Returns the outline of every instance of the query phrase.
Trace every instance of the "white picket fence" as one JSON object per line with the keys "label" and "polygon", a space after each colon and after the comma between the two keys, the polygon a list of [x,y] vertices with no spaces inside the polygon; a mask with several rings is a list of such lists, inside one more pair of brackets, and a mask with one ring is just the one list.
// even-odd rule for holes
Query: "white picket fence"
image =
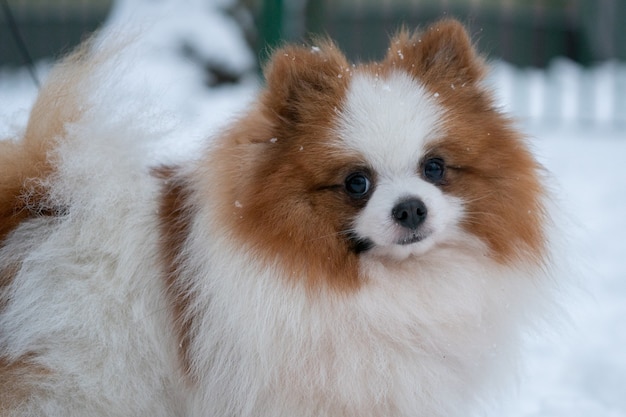
{"label": "white picket fence", "polygon": [[547,69],[521,69],[502,62],[494,62],[488,82],[496,88],[498,103],[523,123],[534,124],[567,125],[606,125],[624,128],[624,138],[626,138],[626,64],[612,61],[606,62],[590,67],[584,67],[563,58],[554,60]]}

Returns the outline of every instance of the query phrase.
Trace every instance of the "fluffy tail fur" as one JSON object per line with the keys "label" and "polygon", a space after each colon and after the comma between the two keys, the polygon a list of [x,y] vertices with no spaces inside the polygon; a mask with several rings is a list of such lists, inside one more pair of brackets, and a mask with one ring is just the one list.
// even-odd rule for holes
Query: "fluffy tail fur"
{"label": "fluffy tail fur", "polygon": [[[124,73],[131,62],[118,59],[132,42],[101,42],[96,36],[54,67],[42,88],[31,112],[27,126],[21,137],[0,141],[0,243],[22,222],[30,218],[54,214],[63,209],[58,205],[76,196],[58,195],[71,189],[73,194],[77,189],[87,190],[96,181],[85,177],[86,164],[93,172],[94,164],[104,165],[100,170],[118,171],[119,162],[138,152],[131,152],[132,142],[142,142],[150,133],[133,132],[128,119],[136,122],[141,114],[139,103],[128,104],[129,96],[127,86],[122,86]],[[63,190],[51,190],[50,184],[54,182],[57,187],[59,177],[65,181],[74,180],[73,184],[63,186]]]}
{"label": "fluffy tail fur", "polygon": [[95,64],[90,56],[90,42],[85,45],[68,57],[53,70],[43,87],[30,114],[28,124],[21,137],[0,141],[0,241],[23,221],[31,217],[50,214],[53,209],[47,203],[45,181],[54,171],[51,159],[51,152],[66,133],[65,126],[79,118],[83,107],[84,86]]}

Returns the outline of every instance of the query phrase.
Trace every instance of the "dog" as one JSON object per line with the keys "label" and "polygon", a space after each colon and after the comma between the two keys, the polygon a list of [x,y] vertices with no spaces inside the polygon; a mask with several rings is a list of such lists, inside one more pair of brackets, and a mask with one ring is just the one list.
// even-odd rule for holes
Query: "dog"
{"label": "dog", "polygon": [[266,84],[251,107],[186,163],[154,164],[144,156],[157,133],[144,113],[126,108],[114,110],[116,51],[88,43],[56,67],[41,91],[22,137],[0,142],[0,416],[283,416],[468,416],[492,404],[516,372],[524,333],[535,326],[549,301],[554,280],[550,201],[545,172],[510,119],[497,108],[484,80],[486,66],[460,22],[444,19],[414,34],[404,30],[391,39],[387,55],[379,62],[351,64],[332,42],[324,39],[313,46],[287,45],[275,50],[264,71]]}

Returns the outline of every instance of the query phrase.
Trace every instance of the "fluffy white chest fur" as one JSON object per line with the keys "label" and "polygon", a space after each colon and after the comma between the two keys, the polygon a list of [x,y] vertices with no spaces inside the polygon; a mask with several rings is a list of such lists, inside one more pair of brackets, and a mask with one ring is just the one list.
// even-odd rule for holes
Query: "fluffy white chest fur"
{"label": "fluffy white chest fur", "polygon": [[41,93],[23,138],[0,144],[0,416],[299,416],[469,416],[493,401],[515,373],[523,332],[534,324],[550,296],[550,221],[540,168],[506,117],[495,110],[481,82],[483,67],[458,22],[444,20],[418,35],[401,34],[392,40],[389,55],[380,63],[352,66],[330,42],[318,48],[286,47],[276,52],[266,71],[267,86],[252,109],[187,166],[148,167],[145,151],[155,134],[143,117],[124,108],[114,112],[116,51],[89,45],[59,67]]}

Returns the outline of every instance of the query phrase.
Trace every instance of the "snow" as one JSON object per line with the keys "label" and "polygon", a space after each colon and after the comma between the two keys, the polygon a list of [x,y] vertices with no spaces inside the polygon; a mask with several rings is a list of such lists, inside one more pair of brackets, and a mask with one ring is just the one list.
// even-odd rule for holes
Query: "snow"
{"label": "snow", "polygon": [[626,416],[626,270],[626,246],[622,240],[626,229],[626,171],[623,167],[623,159],[626,154],[626,136],[617,129],[552,129],[544,127],[535,130],[537,153],[560,184],[562,204],[579,225],[569,233],[573,246],[570,251],[576,255],[575,265],[582,278],[580,290],[569,301],[567,306],[571,315],[571,324],[553,336],[536,342],[532,345],[526,377],[521,381],[521,391],[516,410],[507,415],[514,417],[609,417]]}
{"label": "snow", "polygon": [[[545,71],[517,68],[496,61],[490,82],[497,90],[498,103],[518,118],[531,139],[539,158],[552,173],[562,205],[574,220],[568,229],[575,272],[581,277],[579,288],[564,296],[569,322],[558,321],[553,330],[533,339],[529,347],[526,373],[521,377],[518,394],[508,400],[499,416],[522,417],[626,417],[626,242],[626,168],[622,166],[626,152],[626,65],[610,61],[587,69],[560,58]],[[142,93],[159,104],[164,112],[180,120],[177,136],[166,148],[182,155],[199,142],[216,133],[252,100],[259,84],[252,54],[243,39],[243,32],[223,10],[232,5],[230,0],[216,0],[211,4],[198,0],[176,1],[119,1],[104,32],[116,34],[132,24],[140,47],[129,50],[136,62],[128,76]],[[23,128],[37,91],[25,69],[0,68],[0,137],[10,136]],[[235,82],[209,87],[214,81],[208,68],[216,65],[234,75]],[[39,62],[36,70],[44,79],[51,63]]]}
{"label": "snow", "polygon": [[[236,2],[231,0],[167,0],[156,2],[152,0],[117,1],[102,32],[101,37],[122,36],[131,37],[124,51],[135,63],[125,78],[133,80],[132,89],[143,96],[149,95],[153,102],[158,104],[161,112],[172,115],[179,121],[177,130],[185,129],[183,134],[188,142],[197,145],[225,125],[252,100],[259,84],[255,57],[245,40],[245,29],[233,17]],[[170,152],[185,154],[189,147],[172,146]],[[239,10],[240,19],[251,24],[251,16],[246,16],[244,10]],[[172,141],[179,142],[181,137],[172,137]]]}
{"label": "snow", "polygon": [[531,68],[520,69],[503,62],[494,62],[492,66],[492,76],[490,81],[498,90],[498,97],[505,108],[527,122],[561,124],[574,123],[603,125],[610,124],[626,124],[626,64],[613,61],[602,62],[586,69],[566,58],[556,58],[545,71]]}

